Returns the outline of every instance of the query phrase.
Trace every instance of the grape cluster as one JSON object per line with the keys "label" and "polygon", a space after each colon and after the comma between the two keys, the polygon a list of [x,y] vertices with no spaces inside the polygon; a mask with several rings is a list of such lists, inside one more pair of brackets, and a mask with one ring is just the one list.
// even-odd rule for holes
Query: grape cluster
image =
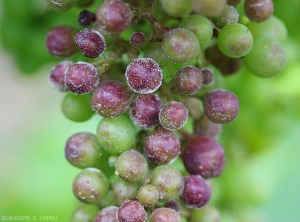
{"label": "grape cluster", "polygon": [[[208,180],[221,175],[226,165],[225,150],[217,140],[223,124],[229,124],[237,118],[239,111],[239,100],[236,94],[220,87],[218,79],[238,72],[243,64],[255,75],[261,77],[270,77],[279,74],[285,66],[286,57],[282,44],[286,35],[285,26],[281,21],[273,16],[273,4],[271,0],[176,0],[147,0],[106,0],[97,6],[97,10],[93,11],[83,10],[78,16],[77,21],[81,28],[65,25],[55,27],[47,33],[46,44],[49,53],[58,58],[69,58],[55,65],[50,73],[50,83],[56,89],[67,94],[62,103],[62,111],[67,118],[77,122],[87,121],[95,113],[101,117],[94,133],[86,132],[78,132],[68,138],[65,147],[65,156],[68,162],[81,170],[73,182],[73,192],[76,198],[83,203],[96,205],[99,209],[97,216],[81,208],[75,210],[71,220],[75,222],[81,220],[98,222],[109,221],[132,222],[220,221],[220,215],[215,207],[208,205],[213,189]],[[62,12],[78,6],[88,7],[96,3],[92,0],[46,0],[47,7],[56,11]],[[235,8],[243,5],[245,16]],[[74,54],[81,54],[80,60],[74,58]]]}

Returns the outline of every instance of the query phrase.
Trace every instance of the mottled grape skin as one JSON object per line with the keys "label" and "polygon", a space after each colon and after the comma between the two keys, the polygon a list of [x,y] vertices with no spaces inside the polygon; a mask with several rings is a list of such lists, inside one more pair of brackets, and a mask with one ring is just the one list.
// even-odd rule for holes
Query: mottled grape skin
{"label": "mottled grape skin", "polygon": [[164,34],[162,43],[163,45],[163,49],[166,55],[169,59],[175,63],[183,64],[188,62],[196,58],[198,55],[200,51],[200,45],[198,40],[194,33],[186,29],[181,28],[177,28],[169,31]]}
{"label": "mottled grape skin", "polygon": [[251,50],[253,43],[253,39],[252,35],[250,31],[246,26],[239,23],[233,23],[222,28],[218,35],[217,42],[218,40],[218,45],[221,52],[225,54],[227,56],[233,58],[239,58],[244,56]]}
{"label": "mottled grape skin", "polygon": [[139,187],[140,189],[140,184],[138,183],[132,183],[125,180],[121,178],[118,178],[112,185],[112,192],[117,205],[119,206],[126,200],[135,200],[138,193]]}
{"label": "mottled grape skin", "polygon": [[198,91],[201,87],[203,79],[201,70],[193,66],[185,66],[181,68],[180,68],[175,75],[174,80],[174,85],[181,94],[188,95],[192,95],[198,92]]}
{"label": "mottled grape skin", "polygon": [[84,10],[80,12],[77,19],[77,23],[80,25],[85,27],[90,25],[94,22],[96,21],[96,17],[95,14],[87,10]]}
{"label": "mottled grape skin", "polygon": [[199,175],[191,175],[185,178],[185,185],[184,190],[181,196],[181,198],[185,204],[189,207],[194,208],[198,208],[203,206],[207,204],[210,198],[211,194],[211,192],[210,188],[204,179]]}
{"label": "mottled grape skin", "polygon": [[76,35],[77,31],[74,27],[65,25],[61,26],[57,26],[51,29],[47,34],[46,41],[46,45],[49,52],[51,54],[59,58],[64,58],[69,57],[75,54],[78,50],[77,46],[74,40],[74,36]]}
{"label": "mottled grape skin", "polygon": [[92,94],[91,103],[94,110],[95,111],[101,116],[107,118],[114,118],[126,112],[129,106],[132,93],[127,89],[126,85],[121,82],[112,80],[108,80],[101,83]]}
{"label": "mottled grape skin", "polygon": [[165,129],[172,130],[177,130],[183,127],[186,123],[188,119],[188,111],[186,107],[183,104],[179,102],[174,101],[166,104],[162,107],[159,113],[159,120],[161,124]]}
{"label": "mottled grape skin", "polygon": [[97,130],[97,135],[99,136],[99,140],[101,147],[107,152],[111,154],[117,155],[127,150],[131,149],[135,141],[136,133],[136,129],[130,118],[124,115],[121,115],[115,118],[105,118],[101,119],[98,125]]}
{"label": "mottled grape skin", "polygon": [[127,4],[122,1],[118,0],[110,0],[105,2],[99,6],[96,12],[96,19],[99,24],[103,26],[106,31],[120,33],[126,30],[131,25],[132,15],[131,9],[129,8]]}
{"label": "mottled grape skin", "polygon": [[205,178],[209,178],[219,176],[223,169],[225,165],[224,150],[223,148],[217,141],[210,137],[204,137],[198,136],[190,141],[185,145],[184,150],[182,157],[183,162],[186,169],[190,174],[198,174]]}
{"label": "mottled grape skin", "polygon": [[191,0],[171,0],[173,1],[165,0],[160,0],[162,7],[167,13],[168,14],[174,17],[183,17],[191,13],[192,9],[192,5]]}
{"label": "mottled grape skin", "polygon": [[97,69],[91,64],[86,62],[77,62],[68,68],[66,72],[65,79],[65,83],[67,87],[72,93],[77,94],[84,94],[89,93],[94,90],[97,86],[99,82],[99,78]]}
{"label": "mottled grape skin", "polygon": [[226,5],[227,1],[228,0],[192,0],[193,8],[196,13],[207,17],[214,17],[218,16]]}
{"label": "mottled grape skin", "polygon": [[95,168],[87,168],[83,170],[75,177],[75,178],[73,182],[73,192],[79,201],[89,204],[95,204],[98,202],[106,195],[108,191],[109,183],[107,178],[103,172]]}
{"label": "mottled grape skin", "polygon": [[111,206],[101,209],[94,220],[94,222],[118,222],[117,219],[116,215],[118,211],[119,207],[115,206]]}
{"label": "mottled grape skin", "polygon": [[149,58],[138,58],[131,62],[127,67],[125,74],[127,82],[130,87],[133,91],[138,93],[145,94],[152,93],[158,89],[162,83],[163,76],[162,75],[162,71],[160,67],[153,59]]}
{"label": "mottled grape skin", "polygon": [[146,35],[142,32],[134,32],[131,36],[129,42],[133,47],[138,48],[144,45],[146,40]]}
{"label": "mottled grape skin", "polygon": [[120,206],[117,212],[117,218],[118,222],[145,222],[147,214],[145,210],[141,204],[139,202],[131,200],[127,200]]}
{"label": "mottled grape skin", "polygon": [[151,215],[150,218],[150,222],[182,222],[182,220],[178,212],[170,208],[162,207],[161,208],[157,208]]}
{"label": "mottled grape skin", "polygon": [[49,78],[51,86],[57,90],[63,92],[69,91],[68,90],[65,84],[65,74],[67,69],[74,64],[72,61],[62,61],[52,68],[50,74]]}
{"label": "mottled grape skin", "polygon": [[137,151],[133,150],[129,150],[124,152],[119,156],[115,166],[116,172],[114,173],[120,177],[128,181],[133,183],[142,181],[147,177],[148,173],[148,165],[147,161],[143,155]]}
{"label": "mottled grape skin", "polygon": [[144,185],[139,189],[137,197],[138,200],[143,206],[148,207],[154,206],[158,201],[159,197],[159,193],[157,188],[154,186],[150,184],[146,184],[148,185]]}
{"label": "mottled grape skin", "polygon": [[212,69],[208,68],[205,68],[201,69],[203,79],[202,84],[206,86],[211,84],[214,78],[214,73]]}
{"label": "mottled grape skin", "polygon": [[216,17],[212,18],[212,20],[216,27],[220,28],[221,29],[226,26],[233,23],[237,23],[239,19],[239,14],[235,7],[234,7],[230,5],[226,5],[219,15]]}
{"label": "mottled grape skin", "polygon": [[70,136],[66,142],[65,149],[65,156],[69,163],[70,163],[74,166],[82,169],[90,167],[97,167],[99,163],[102,153],[98,140],[97,136],[94,134],[87,132],[81,132],[73,134],[71,137]]}
{"label": "mottled grape skin", "polygon": [[184,188],[184,179],[182,175],[179,170],[169,165],[160,165],[155,168],[152,173],[152,177],[150,183],[150,184],[154,186],[158,189],[159,193],[159,198],[164,202],[170,201],[180,196],[181,195]]}
{"label": "mottled grape skin", "polygon": [[250,20],[256,22],[261,22],[265,21],[270,18],[273,14],[274,8],[273,1],[271,0],[245,0],[244,9],[246,15],[249,19]]}
{"label": "mottled grape skin", "polygon": [[217,89],[212,91],[211,91],[206,94],[203,101],[203,107],[205,115],[213,122],[221,124],[227,124],[235,120],[238,114],[239,110],[239,103],[238,99],[235,94],[227,90],[221,89]]}
{"label": "mottled grape skin", "polygon": [[150,133],[146,138],[145,145],[145,151],[148,158],[148,159],[156,164],[164,164],[172,162],[176,158],[177,158],[180,153],[180,141],[177,135],[175,134],[171,131],[161,128],[159,128]]}
{"label": "mottled grape skin", "polygon": [[134,124],[140,127],[147,129],[151,128],[155,126],[159,123],[159,117],[158,119],[159,112],[162,106],[162,102],[160,98],[155,94],[149,93],[151,94],[140,94],[135,98],[131,104],[130,111],[130,117]]}
{"label": "mottled grape skin", "polygon": [[64,116],[73,121],[78,122],[83,122],[91,118],[94,114],[94,112],[91,106],[90,100],[91,96],[90,94],[78,95],[76,95],[72,93],[67,93],[69,94],[66,94],[63,100],[61,105],[61,109],[64,115]]}
{"label": "mottled grape skin", "polygon": [[266,38],[259,38],[254,41],[253,46],[251,50],[244,58],[244,62],[246,67],[255,75],[259,77],[266,78],[272,77],[277,75],[282,72],[285,67],[286,63],[286,54],[281,44],[277,41],[272,39]]}
{"label": "mottled grape skin", "polygon": [[104,52],[106,45],[105,39],[101,33],[93,29],[84,29],[79,32],[75,35],[74,39],[79,49],[82,53],[85,56],[89,58],[96,58],[100,56]]}

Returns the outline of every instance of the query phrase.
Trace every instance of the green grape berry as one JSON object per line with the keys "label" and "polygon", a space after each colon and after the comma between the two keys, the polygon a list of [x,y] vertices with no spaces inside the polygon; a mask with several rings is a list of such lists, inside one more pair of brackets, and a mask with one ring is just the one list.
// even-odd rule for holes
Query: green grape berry
{"label": "green grape berry", "polygon": [[162,8],[170,15],[176,17],[183,17],[189,14],[192,10],[192,5],[191,0],[171,0],[173,1],[167,0],[160,0],[161,5],[162,3]]}
{"label": "green grape berry", "polygon": [[140,188],[137,196],[138,200],[143,206],[148,207],[154,206],[158,201],[159,197],[159,193],[158,189],[154,186],[150,184],[148,184],[141,187]]}

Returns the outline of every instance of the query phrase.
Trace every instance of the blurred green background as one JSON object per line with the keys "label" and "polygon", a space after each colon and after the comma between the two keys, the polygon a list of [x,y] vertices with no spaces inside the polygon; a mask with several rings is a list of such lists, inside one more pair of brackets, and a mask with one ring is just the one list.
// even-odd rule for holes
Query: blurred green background
{"label": "blurred green background", "polygon": [[[0,69],[1,91],[0,106],[0,221],[6,216],[56,216],[58,221],[68,221],[73,210],[80,204],[72,194],[72,182],[79,170],[71,166],[64,158],[64,147],[66,139],[75,132],[82,131],[94,132],[100,118],[96,115],[86,123],[75,123],[66,119],[60,111],[60,105],[63,95],[50,87],[48,77],[51,67],[59,61],[48,54],[45,47],[45,36],[48,30],[55,25],[66,24],[77,26],[76,20],[79,9],[72,9],[65,13],[56,13],[46,9],[42,0],[0,0]],[[241,108],[237,120],[223,127],[223,131],[219,140],[226,150],[227,165],[223,174],[212,181],[213,186],[211,203],[220,209],[223,222],[300,222],[300,212],[297,207],[300,200],[300,120],[300,0],[274,0],[275,8],[275,15],[285,22],[289,35],[284,45],[288,59],[285,70],[279,75],[270,79],[262,79],[254,76],[245,69],[234,75],[225,78],[225,88],[234,92],[239,97]],[[96,1],[98,5],[102,1]]]}

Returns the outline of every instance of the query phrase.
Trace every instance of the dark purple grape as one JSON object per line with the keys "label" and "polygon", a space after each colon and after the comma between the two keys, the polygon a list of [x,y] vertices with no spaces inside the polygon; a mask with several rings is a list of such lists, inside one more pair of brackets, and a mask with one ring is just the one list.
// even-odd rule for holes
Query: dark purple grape
{"label": "dark purple grape", "polygon": [[78,24],[85,27],[90,25],[91,24],[96,21],[96,18],[95,13],[93,13],[87,10],[83,10],[83,12],[82,10],[78,16],[78,19],[77,20]]}
{"label": "dark purple grape", "polygon": [[133,150],[129,150],[124,152],[119,156],[117,161],[115,165],[116,173],[118,176],[128,181],[133,183],[136,182],[140,182],[146,178],[148,174],[148,165],[147,161],[143,155],[137,151]]}
{"label": "dark purple grape", "polygon": [[175,200],[173,200],[164,204],[164,207],[173,209],[174,210],[178,212],[180,212],[180,209],[181,207],[179,202]]}
{"label": "dark purple grape", "polygon": [[98,142],[98,137],[94,134],[87,132],[80,132],[74,134],[70,137],[68,139],[66,142],[65,149],[65,156],[69,163],[70,163],[74,166],[82,169],[90,167],[97,167],[99,163],[102,153],[100,146]]}
{"label": "dark purple grape", "polygon": [[132,15],[131,9],[129,8],[127,4],[122,1],[118,0],[109,0],[100,5],[96,13],[96,18],[98,23],[103,26],[106,31],[120,33],[126,30],[131,25]]}
{"label": "dark purple grape", "polygon": [[159,197],[159,193],[157,188],[154,186],[150,184],[148,184],[141,187],[140,188],[138,192],[137,198],[138,200],[143,206],[148,207],[154,206],[158,201]]}
{"label": "dark purple grape", "polygon": [[65,83],[67,87],[72,93],[77,94],[85,94],[90,92],[94,90],[97,86],[99,82],[99,78],[97,69],[91,64],[90,63],[82,62],[77,62],[71,66],[67,69],[65,79]]}
{"label": "dark purple grape", "polygon": [[133,91],[138,93],[145,94],[151,93],[155,91],[159,88],[162,83],[163,75],[162,76],[162,71],[160,67],[153,59],[147,58],[138,58],[131,62],[127,67],[125,75],[127,80],[127,82],[130,87]]}
{"label": "dark purple grape", "polygon": [[181,198],[188,207],[198,208],[203,206],[207,204],[209,200],[211,195],[211,191],[210,188],[204,179],[199,175],[191,175],[185,178],[185,185],[184,190],[181,196]]}
{"label": "dark purple grape", "polygon": [[157,129],[150,134],[146,137],[145,147],[145,151],[147,156],[149,160],[157,164],[164,164],[169,163],[176,159],[180,153],[180,141],[176,134],[175,134],[171,131],[162,128],[158,129]]}
{"label": "dark purple grape", "polygon": [[63,25],[65,26],[57,26],[51,29],[47,34],[46,41],[46,45],[49,52],[50,53],[55,56],[60,58],[64,58],[69,57],[75,54],[78,50],[77,46],[74,40],[74,36],[76,35],[77,31],[78,30],[71,26]]}
{"label": "dark purple grape", "polygon": [[199,136],[210,137],[214,138],[218,136],[221,132],[222,128],[222,125],[217,123],[215,123],[209,120],[205,114],[203,114],[200,119],[198,119],[194,120],[194,131],[195,135]]}
{"label": "dark purple grape", "polygon": [[201,87],[202,81],[202,75],[201,70],[193,66],[184,66],[178,70],[174,78],[174,84],[178,91],[182,94],[188,95],[192,95],[198,92],[198,91]]}
{"label": "dark purple grape", "polygon": [[68,91],[68,90],[65,84],[65,74],[67,69],[74,64],[72,61],[62,61],[52,68],[51,72],[50,73],[50,84],[51,84],[53,88],[58,89],[56,90],[64,92]]}
{"label": "dark purple grape", "polygon": [[99,212],[94,220],[94,222],[118,222],[117,219],[116,215],[118,211],[119,208],[116,206],[109,206],[105,208],[104,208]]}
{"label": "dark purple grape", "polygon": [[237,116],[239,111],[239,103],[238,99],[235,94],[229,91],[221,89],[218,89],[211,91],[206,94],[203,101],[203,107],[205,115],[213,122],[221,124],[226,124],[231,122],[236,119]]}
{"label": "dark purple grape", "polygon": [[107,118],[113,118],[125,113],[129,106],[131,96],[132,96],[130,92],[122,82],[112,80],[108,80],[103,82],[96,88],[92,95],[91,103],[94,110],[101,116]]}
{"label": "dark purple grape", "polygon": [[79,50],[81,51],[84,56],[91,58],[96,58],[100,56],[104,52],[106,45],[105,39],[101,33],[93,29],[84,29],[77,33],[74,38],[75,41],[78,46]]}
{"label": "dark purple grape", "polygon": [[117,218],[118,222],[144,222],[146,219],[147,214],[145,210],[141,204],[139,202],[131,200],[127,200],[120,206],[118,211],[117,212]]}
{"label": "dark purple grape", "polygon": [[159,123],[159,117],[158,119],[159,112],[162,106],[162,102],[160,98],[155,94],[149,93],[151,94],[140,94],[135,98],[131,104],[130,113],[130,117],[135,125],[146,129],[151,128],[155,126]]}
{"label": "dark purple grape", "polygon": [[150,218],[150,222],[182,222],[182,220],[178,212],[173,209],[164,207],[160,208],[158,208],[151,214]]}
{"label": "dark purple grape", "polygon": [[101,200],[103,198],[104,198],[108,191],[109,186],[109,182],[107,178],[103,172],[95,168],[87,168],[83,170],[82,170],[76,177],[73,182],[73,192],[77,199],[85,203],[90,204],[95,204]]}
{"label": "dark purple grape", "polygon": [[271,17],[273,15],[274,7],[272,0],[245,0],[244,10],[247,17],[252,21],[257,22],[261,22],[265,21]]}
{"label": "dark purple grape", "polygon": [[186,144],[184,149],[182,159],[185,167],[187,171],[191,174],[198,174],[205,178],[209,178],[219,176],[222,171],[225,165],[224,150],[223,148],[217,141],[210,137],[196,137],[190,141]]}
{"label": "dark purple grape", "polygon": [[203,80],[202,84],[206,86],[211,84],[214,78],[214,73],[212,69],[208,68],[205,68],[201,69]]}
{"label": "dark purple grape", "polygon": [[146,40],[146,35],[142,32],[137,32],[133,33],[129,41],[129,42],[133,47],[138,48],[144,45]]}
{"label": "dark purple grape", "polygon": [[119,206],[126,200],[135,200],[138,193],[139,187],[140,189],[140,184],[138,183],[132,183],[125,180],[121,178],[118,178],[112,185],[112,192],[117,205]]}
{"label": "dark purple grape", "polygon": [[188,119],[188,111],[186,107],[181,103],[180,102],[172,101],[174,102],[170,102],[163,106],[159,113],[159,120],[161,124],[165,129],[172,130],[176,130],[182,128],[186,123]]}

